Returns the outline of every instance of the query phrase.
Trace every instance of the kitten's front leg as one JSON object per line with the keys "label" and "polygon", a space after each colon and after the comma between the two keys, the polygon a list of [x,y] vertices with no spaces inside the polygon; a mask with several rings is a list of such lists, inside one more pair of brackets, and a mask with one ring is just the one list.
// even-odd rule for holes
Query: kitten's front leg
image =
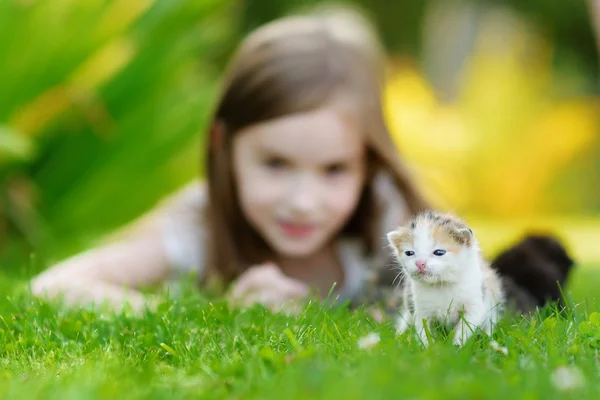
{"label": "kitten's front leg", "polygon": [[421,340],[422,344],[426,349],[429,345],[429,344],[425,328],[425,324],[427,324],[427,321],[423,316],[419,315],[415,315],[415,320],[414,324],[417,334]]}
{"label": "kitten's front leg", "polygon": [[460,316],[459,320],[456,326],[456,330],[453,341],[453,344],[462,347],[470,338],[473,334],[476,329],[483,323],[484,313],[479,311],[473,312],[466,312]]}
{"label": "kitten's front leg", "polygon": [[410,312],[409,308],[407,306],[403,306],[401,311],[397,318],[396,323],[396,331],[397,335],[400,335],[406,331],[414,322],[414,314]]}

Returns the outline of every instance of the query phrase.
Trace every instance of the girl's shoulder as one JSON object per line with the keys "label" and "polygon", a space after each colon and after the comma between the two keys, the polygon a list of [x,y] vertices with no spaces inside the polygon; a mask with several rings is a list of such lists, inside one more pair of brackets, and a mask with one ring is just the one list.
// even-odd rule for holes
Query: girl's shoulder
{"label": "girl's shoulder", "polygon": [[202,273],[205,253],[206,227],[203,211],[208,201],[206,184],[199,179],[190,182],[167,197],[160,202],[154,213],[159,220],[159,224],[168,262],[177,275],[188,274],[193,271]]}
{"label": "girl's shoulder", "polygon": [[[407,204],[402,194],[394,183],[392,176],[388,173],[380,172],[374,179],[372,187],[374,200],[378,209],[375,234],[378,241],[375,247],[375,253],[370,258],[369,264],[379,265],[389,257],[389,248],[387,240],[387,233],[395,229],[406,222],[410,216],[410,212]],[[364,254],[363,243],[361,240],[351,240],[343,237],[344,247],[353,253],[355,259],[357,254]]]}
{"label": "girl's shoulder", "polygon": [[381,172],[374,177],[373,187],[375,198],[379,211],[378,232],[381,239],[385,239],[385,235],[392,230],[396,229],[399,225],[404,224],[406,220],[410,217],[410,212],[404,197],[401,192],[395,184],[390,173],[386,172]]}
{"label": "girl's shoulder", "polygon": [[200,179],[196,179],[189,182],[165,198],[161,203],[164,205],[170,205],[172,210],[183,212],[187,212],[201,210],[207,202],[207,190],[206,183]]}
{"label": "girl's shoulder", "polygon": [[341,238],[339,245],[340,254],[346,273],[345,297],[353,298],[353,302],[370,296],[371,288],[381,285],[391,287],[391,281],[395,275],[392,255],[387,240],[387,233],[406,221],[410,215],[408,208],[403,196],[394,183],[390,174],[380,173],[375,178],[373,184],[373,192],[376,204],[379,209],[376,234],[377,240],[374,252],[367,256],[362,246],[362,241],[351,238]]}

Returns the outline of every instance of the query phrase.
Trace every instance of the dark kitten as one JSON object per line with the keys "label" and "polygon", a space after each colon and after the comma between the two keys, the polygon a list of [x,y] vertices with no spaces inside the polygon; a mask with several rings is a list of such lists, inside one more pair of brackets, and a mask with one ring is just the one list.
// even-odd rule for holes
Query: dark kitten
{"label": "dark kitten", "polygon": [[539,234],[527,236],[519,242],[505,250],[492,261],[492,266],[496,269],[503,279],[503,283],[510,303],[522,312],[528,312],[538,307],[542,307],[551,301],[563,305],[561,290],[565,287],[571,270],[574,266],[574,262],[558,239],[549,235]]}

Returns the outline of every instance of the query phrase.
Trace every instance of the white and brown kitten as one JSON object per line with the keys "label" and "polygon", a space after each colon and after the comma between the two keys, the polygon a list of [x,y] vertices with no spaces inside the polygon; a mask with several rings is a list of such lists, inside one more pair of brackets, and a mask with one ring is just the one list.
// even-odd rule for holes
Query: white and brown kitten
{"label": "white and brown kitten", "polygon": [[481,254],[478,242],[471,229],[460,219],[450,214],[427,211],[413,217],[408,224],[388,233],[387,237],[405,277],[404,302],[397,324],[398,335],[402,333],[413,324],[425,346],[429,345],[424,328],[424,322],[429,323],[435,321],[457,328],[452,342],[461,347],[471,336],[474,330],[480,328],[489,335],[493,326],[498,320],[505,300],[500,279]]}

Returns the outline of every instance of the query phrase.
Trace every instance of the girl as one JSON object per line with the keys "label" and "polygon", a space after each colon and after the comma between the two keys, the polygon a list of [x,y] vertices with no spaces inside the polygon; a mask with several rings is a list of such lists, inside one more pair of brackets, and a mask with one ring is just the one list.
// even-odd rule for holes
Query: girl
{"label": "girl", "polygon": [[287,17],[261,27],[246,38],[232,59],[224,80],[224,87],[210,123],[205,159],[206,182],[193,182],[166,200],[123,232],[117,240],[64,261],[41,274],[31,282],[34,295],[62,296],[72,305],[107,301],[118,309],[128,303],[140,311],[149,303],[138,289],[196,272],[203,284],[212,276],[230,285],[231,299],[245,306],[258,302],[275,309],[313,293],[324,299],[331,291],[340,301],[357,299],[373,279],[391,270],[390,252],[385,241],[386,233],[405,222],[410,215],[428,208],[397,153],[384,120],[381,101],[383,75],[380,49],[373,31],[364,19],[348,11],[324,12]]}
{"label": "girl", "polygon": [[63,296],[71,305],[94,301],[107,301],[120,308],[126,301],[136,308],[144,308],[146,301],[136,289],[196,271],[204,283],[211,275],[233,284],[230,292],[233,299],[247,305],[256,302],[275,307],[287,300],[304,297],[310,290],[324,298],[335,283],[334,295],[341,300],[354,298],[375,267],[388,269],[385,233],[412,213],[422,210],[427,206],[398,156],[385,123],[380,102],[383,75],[380,50],[372,29],[359,15],[346,11],[323,11],[313,14],[286,17],[263,26],[249,35],[233,57],[224,80],[224,87],[212,119],[206,154],[206,183],[193,182],[138,221],[115,241],[67,260],[49,269],[33,280],[31,289],[35,295]]}

